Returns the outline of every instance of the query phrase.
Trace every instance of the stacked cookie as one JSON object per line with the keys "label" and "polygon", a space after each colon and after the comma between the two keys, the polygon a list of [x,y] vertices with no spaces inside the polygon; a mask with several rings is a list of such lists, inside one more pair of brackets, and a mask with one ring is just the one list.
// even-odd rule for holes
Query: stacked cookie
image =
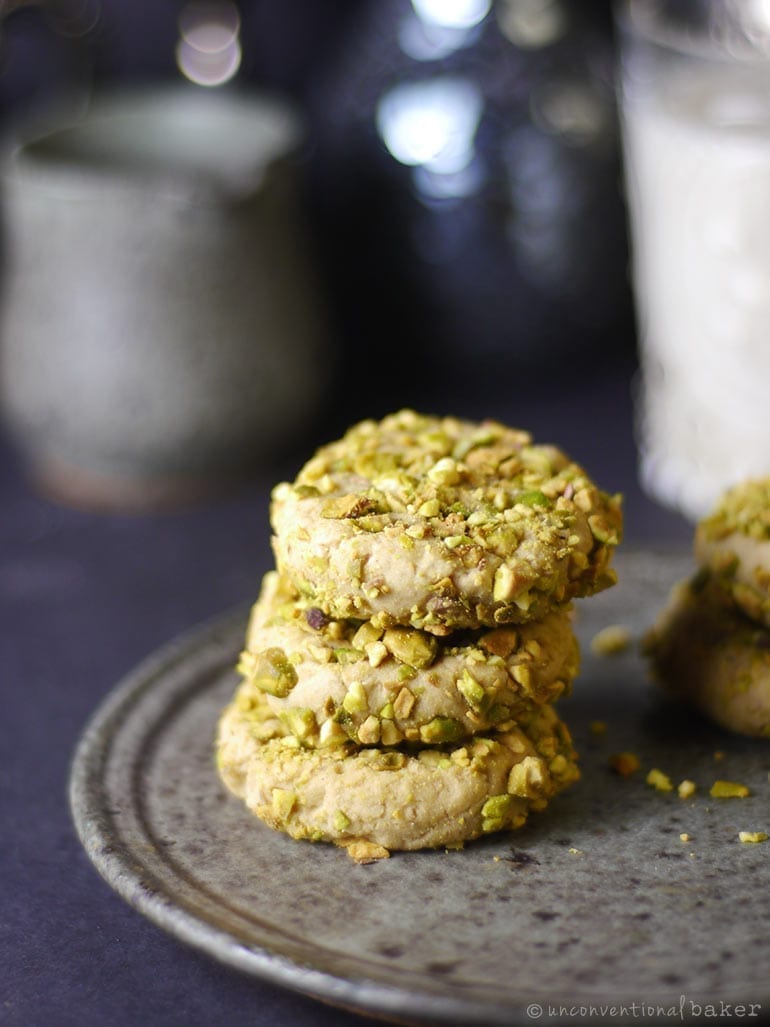
{"label": "stacked cookie", "polygon": [[569,730],[556,714],[554,702],[569,691],[579,668],[579,651],[571,620],[571,602],[614,584],[611,556],[621,536],[620,500],[599,490],[576,463],[555,447],[534,444],[529,434],[500,424],[427,416],[405,409],[382,420],[357,423],[342,438],[319,449],[291,483],[277,484],[270,503],[276,568],[267,573],[252,612],[239,668],[242,684],[220,719],[217,740],[219,773],[225,783],[260,819],[294,837],[335,842],[357,859],[380,858],[391,850],[458,846],[485,833],[517,827],[580,776]]}
{"label": "stacked cookie", "polygon": [[677,584],[644,643],[655,679],[669,693],[693,705],[714,722],[733,733],[770,738],[770,479],[743,481],[721,495],[713,510],[695,526],[694,547],[697,570],[688,580]]}

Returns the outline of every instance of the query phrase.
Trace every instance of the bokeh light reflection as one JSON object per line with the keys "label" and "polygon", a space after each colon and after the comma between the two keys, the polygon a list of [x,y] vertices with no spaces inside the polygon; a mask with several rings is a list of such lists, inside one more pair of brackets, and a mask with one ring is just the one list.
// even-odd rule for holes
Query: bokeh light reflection
{"label": "bokeh light reflection", "polygon": [[446,77],[423,82],[399,84],[382,97],[377,110],[377,126],[380,137],[393,157],[401,163],[416,169],[415,183],[422,193],[433,197],[467,195],[468,191],[477,187],[479,176],[469,173],[476,155],[475,136],[483,109],[483,98],[478,85],[465,79]]}
{"label": "bokeh light reflection", "polygon": [[234,78],[240,68],[242,57],[242,50],[239,37],[241,22],[237,7],[228,0],[213,3],[206,0],[193,0],[183,8],[179,18],[180,37],[176,52],[177,65],[186,78],[198,85],[210,87],[222,85]]}

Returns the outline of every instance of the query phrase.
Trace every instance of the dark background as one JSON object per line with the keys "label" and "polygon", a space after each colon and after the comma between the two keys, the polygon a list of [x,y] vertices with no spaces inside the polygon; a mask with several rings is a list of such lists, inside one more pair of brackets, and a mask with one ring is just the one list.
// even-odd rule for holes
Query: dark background
{"label": "dark background", "polygon": [[[564,382],[591,381],[635,360],[635,349],[619,139],[614,106],[613,8],[609,0],[552,5],[567,13],[567,28],[556,44],[528,49],[512,46],[488,17],[479,40],[442,59],[418,62],[402,53],[397,31],[410,0],[290,0],[277,4],[247,0],[239,5],[243,62],[231,89],[278,91],[294,99],[305,117],[308,139],[302,155],[307,220],[332,319],[330,358],[335,364],[335,385],[317,431],[332,434],[352,420],[404,405],[463,413],[468,397],[483,394],[487,413],[523,392]],[[8,130],[76,86],[96,92],[181,79],[174,58],[182,3],[128,3],[122,0],[48,0],[48,4],[22,5],[6,16],[0,52],[0,118]],[[453,203],[418,196],[410,171],[388,154],[374,124],[377,102],[398,81],[425,81],[442,74],[466,76],[481,86],[486,103],[475,141],[487,180],[475,193]],[[540,117],[540,98],[550,83],[590,90],[605,122],[590,140],[555,130]]]}

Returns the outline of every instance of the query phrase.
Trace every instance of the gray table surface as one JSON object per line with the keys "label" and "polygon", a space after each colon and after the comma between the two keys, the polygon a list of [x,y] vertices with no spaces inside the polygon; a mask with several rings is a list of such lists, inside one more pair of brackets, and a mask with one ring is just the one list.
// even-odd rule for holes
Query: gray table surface
{"label": "gray table surface", "polygon": [[[241,1025],[342,1027],[375,1022],[366,1016],[334,1008],[226,968],[168,936],[121,900],[97,874],[75,836],[67,803],[67,783],[72,752],[88,718],[117,682],[147,655],[177,635],[253,597],[260,575],[272,564],[267,516],[270,485],[296,469],[296,457],[261,470],[233,494],[216,496],[187,509],[137,515],[82,511],[51,500],[33,487],[15,447],[4,438],[0,444],[0,675],[3,709],[0,719],[0,802],[2,834],[0,849],[0,1022],[8,1027],[98,1027]],[[464,409],[433,403],[436,412],[494,416],[532,430],[539,440],[557,442],[583,463],[604,488],[624,492],[626,507],[626,545],[690,544],[691,525],[644,494],[638,483],[631,400],[631,370],[622,367],[582,382],[577,388],[541,389],[485,409],[483,397],[468,400]],[[298,440],[298,451],[327,440],[339,425],[331,420],[310,440]]]}

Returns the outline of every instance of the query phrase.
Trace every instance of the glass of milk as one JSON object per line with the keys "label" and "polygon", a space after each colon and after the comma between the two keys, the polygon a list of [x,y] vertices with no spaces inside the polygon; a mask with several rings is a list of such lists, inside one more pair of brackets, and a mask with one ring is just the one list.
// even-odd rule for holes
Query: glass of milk
{"label": "glass of milk", "polygon": [[650,496],[693,520],[705,514],[723,489],[743,478],[770,475],[770,0],[716,0],[711,4],[630,0],[618,12],[619,84],[626,194],[638,331],[640,369],[636,402],[641,482]]}

